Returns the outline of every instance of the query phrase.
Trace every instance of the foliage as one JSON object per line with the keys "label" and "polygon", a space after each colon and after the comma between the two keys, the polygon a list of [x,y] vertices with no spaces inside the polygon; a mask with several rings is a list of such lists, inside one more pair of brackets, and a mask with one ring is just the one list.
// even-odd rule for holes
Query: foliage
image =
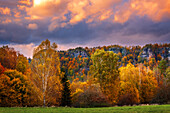
{"label": "foliage", "polygon": [[[79,86],[76,90],[76,91],[72,93],[72,97],[73,97],[72,99],[74,108],[75,107],[99,107],[110,106],[106,97],[102,92],[100,88],[99,84],[92,84],[88,86],[88,89],[86,86],[88,84],[84,83],[78,82],[75,84],[79,84]],[[87,88],[84,88],[82,89],[82,86],[84,86]],[[79,89],[80,87],[81,89]]]}
{"label": "foliage", "polygon": [[135,104],[140,102],[141,103],[147,103],[151,102],[154,97],[156,94],[157,89],[158,85],[156,78],[153,76],[153,72],[151,70],[145,69],[147,68],[139,64],[139,67],[135,67],[135,66],[129,63],[126,67],[122,67],[118,70],[120,70],[120,86],[119,99],[119,103],[120,105],[125,104]]}
{"label": "foliage", "polygon": [[139,95],[139,87],[140,83],[139,80],[140,82],[139,73],[139,69],[135,67],[130,63],[125,67],[122,67],[118,70],[120,70],[120,87],[119,96],[119,100],[118,104],[121,105],[129,105],[138,104],[140,102]]}
{"label": "foliage", "polygon": [[9,48],[8,46],[4,46],[0,48],[0,61],[2,66],[9,69],[15,69],[16,67],[17,55],[18,53],[13,49],[15,48]]}
{"label": "foliage", "polygon": [[150,103],[155,96],[157,92],[158,84],[156,79],[153,75],[153,72],[152,71],[146,72],[147,71],[142,71],[141,75],[142,74],[141,84],[140,91],[141,99],[141,103]]}
{"label": "foliage", "polygon": [[167,62],[165,60],[161,60],[158,66],[159,70],[160,68],[161,74],[164,74],[162,75],[166,76],[165,73],[168,66],[167,67]]}
{"label": "foliage", "polygon": [[166,77],[167,83],[169,86],[170,82],[170,68],[169,66],[166,70]]}
{"label": "foliage", "polygon": [[118,68],[119,66],[117,54],[116,54],[111,51],[97,50],[91,57],[93,64],[90,68],[90,70],[89,74],[93,76],[95,78],[97,78],[97,81],[100,85],[102,91],[108,98],[112,104],[115,104],[117,101],[118,87],[117,89],[118,82],[117,84],[119,73]]}
{"label": "foliage", "polygon": [[4,73],[5,69],[4,68],[1,64],[0,62],[0,75]]}
{"label": "foliage", "polygon": [[[142,47],[136,46],[123,47],[118,45],[114,45],[99,47],[101,46],[90,48],[86,47],[84,48],[80,47],[66,51],[57,51],[57,46],[54,42],[51,46],[49,39],[41,43],[34,51],[33,55],[33,59],[28,59],[12,48],[6,46],[0,47],[0,106],[40,106],[44,105],[49,106],[69,105],[70,101],[70,92],[72,97],[71,99],[73,106],[80,107],[109,106],[109,104],[130,105],[138,103],[168,103],[170,100],[170,81],[168,53],[170,44],[148,44]],[[65,72],[63,80],[61,78],[63,77],[61,72]],[[70,84],[70,91],[69,91],[69,82]]]}
{"label": "foliage", "polygon": [[32,86],[32,85],[26,76],[19,72],[15,70],[7,70],[2,74],[0,76],[0,106],[6,106],[10,107],[17,106],[34,106],[39,104],[39,101],[35,92]]}
{"label": "foliage", "polygon": [[23,73],[24,74],[26,74],[26,72],[28,68],[29,65],[28,62],[27,58],[22,55],[20,55],[19,57],[18,55],[16,66],[16,70]]}
{"label": "foliage", "polygon": [[132,83],[128,82],[124,82],[122,81],[121,83],[119,95],[119,100],[118,105],[129,105],[138,104],[140,102],[139,95],[139,91],[138,90]]}
{"label": "foliage", "polygon": [[33,82],[36,88],[37,87],[41,91],[40,95],[42,100],[43,100],[43,103],[44,107],[46,105],[50,106],[51,104],[54,105],[58,105],[59,103],[60,102],[55,102],[56,99],[54,98],[61,98],[61,84],[59,79],[60,73],[60,63],[58,55],[56,50],[57,48],[57,46],[54,42],[51,46],[49,40],[45,40],[47,41],[43,41],[35,50],[34,48],[33,58],[31,62],[32,78]]}
{"label": "foliage", "polygon": [[170,69],[169,66],[166,70],[165,75],[167,77],[163,78],[165,79],[165,84],[163,84],[159,85],[159,86],[157,90],[157,94],[156,94],[154,99],[153,99],[152,103],[157,103],[161,104],[168,103],[170,100]]}
{"label": "foliage", "polygon": [[70,84],[69,82],[66,74],[64,74],[64,78],[63,76],[61,83],[63,84],[62,97],[61,102],[61,106],[71,106],[71,97]]}

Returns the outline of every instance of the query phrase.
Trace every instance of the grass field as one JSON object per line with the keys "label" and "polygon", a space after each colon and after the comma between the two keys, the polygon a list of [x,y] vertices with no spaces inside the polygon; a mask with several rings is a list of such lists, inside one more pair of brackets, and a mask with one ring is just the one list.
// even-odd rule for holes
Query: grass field
{"label": "grass field", "polygon": [[0,107],[0,113],[148,113],[146,112],[151,113],[170,113],[170,105],[151,105],[149,106],[132,106],[116,107],[111,107],[95,108],[72,108],[58,107],[58,108],[52,107],[46,108],[36,107],[30,108],[32,107],[26,107],[22,108],[16,107],[8,108],[10,107]]}

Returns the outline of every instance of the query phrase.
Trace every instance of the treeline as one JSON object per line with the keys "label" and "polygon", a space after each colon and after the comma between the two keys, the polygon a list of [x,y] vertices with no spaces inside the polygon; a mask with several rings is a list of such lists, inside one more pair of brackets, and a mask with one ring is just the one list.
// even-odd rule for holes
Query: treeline
{"label": "treeline", "polygon": [[95,47],[91,48],[85,47],[86,48],[79,47],[74,49],[70,49],[66,51],[59,51],[59,53],[61,64],[61,69],[66,71],[67,74],[69,78],[69,80],[73,80],[73,79],[77,78],[82,81],[85,80],[86,80],[86,76],[89,70],[90,65],[92,65],[92,61],[91,56],[93,54],[98,50],[112,51],[117,54],[118,58],[119,58],[118,61],[120,63],[120,67],[125,66],[130,62],[132,64],[136,66],[141,63],[145,66],[151,68],[149,69],[153,70],[153,68],[157,68],[158,65],[161,60],[165,60],[166,62],[166,66],[169,66],[170,64],[169,62],[170,58],[170,44],[164,43],[166,44],[159,44],[155,43],[157,44],[146,44],[146,45],[142,47],[140,46],[134,46],[124,47],[119,45],[115,45],[99,47]]}
{"label": "treeline", "polygon": [[145,103],[159,103],[161,104],[170,102],[170,71],[168,55],[169,53],[169,44],[151,44],[145,45],[142,49],[140,46],[124,47],[117,45],[107,46],[92,48],[81,48],[71,49],[67,51],[57,51],[57,46],[55,43],[51,44],[49,40],[44,41],[34,50],[32,59],[28,59],[18,52],[7,46],[0,47],[0,106],[6,106],[10,107],[15,106],[62,106],[85,107],[94,107],[118,105],[129,105]]}

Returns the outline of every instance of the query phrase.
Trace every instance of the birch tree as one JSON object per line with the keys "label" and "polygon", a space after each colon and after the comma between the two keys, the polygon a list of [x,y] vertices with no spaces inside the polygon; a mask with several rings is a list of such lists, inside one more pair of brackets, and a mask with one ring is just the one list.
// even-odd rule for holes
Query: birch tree
{"label": "birch tree", "polygon": [[[60,82],[59,78],[60,72],[60,62],[57,51],[57,44],[54,43],[51,45],[49,40],[45,40],[47,41],[43,41],[38,47],[34,49],[33,54],[33,58],[31,63],[32,77],[34,84],[38,89],[39,87],[40,92],[41,92],[40,96],[43,101],[43,106],[45,106],[51,102],[46,103],[46,101],[51,95],[47,95],[50,94],[56,94],[56,96],[59,96],[60,94]],[[49,93],[48,91],[54,91],[53,93]],[[54,84],[51,84],[52,83]],[[53,100],[54,102],[54,99]]]}

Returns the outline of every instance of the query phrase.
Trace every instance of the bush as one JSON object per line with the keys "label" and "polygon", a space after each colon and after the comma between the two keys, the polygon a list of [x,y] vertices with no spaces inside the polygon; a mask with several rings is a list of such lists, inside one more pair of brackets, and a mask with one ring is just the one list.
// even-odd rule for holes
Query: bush
{"label": "bush", "polygon": [[133,87],[130,88],[126,90],[128,91],[122,92],[124,93],[120,95],[118,105],[122,106],[123,105],[129,105],[138,104],[140,102],[139,97],[139,93],[137,89]]}
{"label": "bush", "polygon": [[158,88],[157,93],[155,97],[152,101],[151,103],[165,104],[169,102],[170,100],[170,85],[165,86],[163,85],[162,85]]}
{"label": "bush", "polygon": [[110,104],[109,104],[107,99],[102,92],[99,87],[100,86],[95,85],[88,88],[88,89],[83,92],[82,90],[78,91],[77,92],[74,96],[73,94],[73,106],[76,107],[103,107],[110,106]]}

